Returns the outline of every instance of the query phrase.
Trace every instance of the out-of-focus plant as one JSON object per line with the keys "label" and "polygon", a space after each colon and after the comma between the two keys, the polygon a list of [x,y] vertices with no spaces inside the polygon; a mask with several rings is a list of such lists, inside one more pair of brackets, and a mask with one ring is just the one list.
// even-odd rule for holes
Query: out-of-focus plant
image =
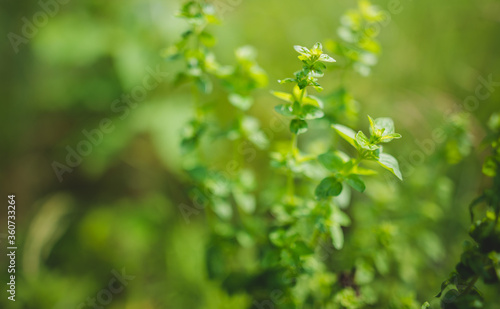
{"label": "out-of-focus plant", "polygon": [[[166,56],[168,60],[182,59],[186,67],[177,76],[176,83],[192,82],[192,93],[195,109],[195,118],[188,123],[183,130],[182,149],[186,157],[184,161],[186,169],[198,186],[192,192],[193,199],[202,205],[211,205],[210,210],[221,218],[228,219],[232,217],[233,210],[230,199],[234,198],[239,206],[248,212],[252,212],[255,207],[255,199],[247,192],[253,188],[252,174],[248,171],[243,172],[246,178],[233,179],[226,173],[211,168],[210,163],[202,160],[204,151],[200,145],[203,135],[212,141],[218,137],[228,137],[235,140],[235,156],[239,156],[238,162],[242,162],[242,152],[237,148],[243,140],[247,140],[262,148],[268,144],[264,134],[260,131],[257,119],[247,116],[243,112],[249,109],[253,103],[251,95],[252,91],[266,85],[267,77],[265,73],[256,62],[256,54],[252,47],[246,46],[236,50],[237,65],[233,66],[222,65],[218,63],[211,49],[216,40],[206,27],[210,25],[219,23],[212,5],[203,1],[190,1],[185,4],[177,15],[187,20],[191,28],[183,33],[180,41],[166,50]],[[228,101],[236,107],[234,123],[228,128],[224,128],[218,125],[213,112],[215,103],[210,100],[210,95],[213,91],[216,79],[220,82],[228,94]],[[242,168],[242,164],[232,169],[238,170]]]}
{"label": "out-of-focus plant", "polygon": [[385,17],[381,9],[367,0],[360,0],[358,4],[357,8],[349,10],[340,17],[341,25],[337,30],[338,38],[325,40],[324,44],[326,49],[337,56],[338,64],[336,68],[340,70],[339,87],[324,98],[329,105],[325,111],[328,118],[335,122],[339,122],[345,124],[355,124],[358,117],[359,105],[352,93],[349,91],[347,83],[347,74],[350,72],[355,72],[363,76],[371,75],[372,67],[377,64],[381,49],[380,45],[376,38],[379,34],[380,30],[380,26]]}
{"label": "out-of-focus plant", "polygon": [[465,241],[462,255],[450,277],[441,284],[441,292],[436,296],[441,298],[441,309],[456,309],[483,308],[488,300],[484,299],[476,285],[479,280],[488,285],[493,285],[500,288],[500,223],[499,218],[500,208],[500,114],[494,114],[489,122],[489,126],[493,133],[488,139],[492,148],[492,155],[487,158],[483,166],[483,173],[487,176],[493,178],[491,188],[487,189],[469,205],[472,223],[469,234],[474,241]]}
{"label": "out-of-focus plant", "polygon": [[213,6],[204,2],[190,1],[183,5],[177,16],[186,20],[190,26],[189,29],[182,34],[182,38],[175,44],[166,49],[164,53],[167,60],[180,60],[185,64],[185,69],[177,74],[175,84],[191,81],[193,86],[192,92],[195,109],[195,118],[186,127],[183,133],[182,146],[185,153],[192,152],[198,145],[201,137],[207,128],[206,117],[206,106],[203,101],[202,95],[206,95],[211,93],[213,89],[213,83],[210,75],[215,73],[219,67],[211,48],[215,43],[215,37],[206,29],[210,25],[220,23],[215,14],[215,10]]}
{"label": "out-of-focus plant", "polygon": [[[236,65],[220,65],[210,48],[214,45],[215,39],[208,31],[206,27],[211,24],[218,23],[213,6],[203,1],[189,1],[183,7],[178,15],[187,19],[192,28],[184,33],[180,42],[167,49],[167,57],[171,60],[182,59],[186,66],[178,75],[177,82],[191,81],[192,85],[192,96],[195,102],[195,117],[183,130],[182,148],[184,155],[184,166],[192,181],[193,187],[190,193],[194,206],[181,205],[181,212],[186,220],[203,208],[211,231],[206,252],[206,265],[209,278],[220,282],[229,291],[238,290],[238,284],[233,283],[232,278],[236,277],[248,279],[252,276],[252,251],[259,236],[259,231],[264,232],[254,216],[257,202],[254,192],[256,185],[255,174],[247,163],[253,160],[253,148],[263,149],[268,146],[268,140],[260,127],[259,120],[246,114],[254,102],[252,92],[267,85],[267,75],[256,61],[257,53],[251,45],[235,49]],[[233,149],[227,157],[229,161],[223,168],[217,168],[217,162],[212,162],[207,158],[213,150],[204,148],[203,140],[211,144],[221,140],[232,142]],[[217,104],[226,104],[223,109],[232,109],[229,125],[222,125],[216,108]],[[211,96],[216,90],[226,92],[226,101],[218,102]],[[252,151],[248,157],[248,149]]]}
{"label": "out-of-focus plant", "polygon": [[383,21],[385,17],[382,11],[368,0],[360,0],[357,8],[348,10],[341,18],[341,25],[337,31],[339,39],[337,40],[330,39],[325,42],[325,48],[342,57],[341,65],[346,69],[351,69],[364,76],[369,75],[373,66],[378,62],[378,57],[381,51],[380,43],[375,39],[379,34],[380,23]]}

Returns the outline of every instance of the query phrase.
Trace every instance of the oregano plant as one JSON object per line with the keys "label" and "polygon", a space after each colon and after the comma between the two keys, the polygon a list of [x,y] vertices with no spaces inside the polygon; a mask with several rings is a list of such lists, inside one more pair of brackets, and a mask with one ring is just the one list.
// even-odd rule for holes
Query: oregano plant
{"label": "oregano plant", "polygon": [[[402,180],[397,160],[383,149],[386,144],[402,136],[395,131],[394,122],[389,118],[368,118],[369,134],[354,130],[334,120],[342,119],[341,114],[332,113],[325,118],[327,107],[320,97],[311,93],[324,91],[319,81],[327,71],[335,71],[335,61],[318,42],[311,47],[294,46],[302,67],[290,77],[277,81],[284,87],[290,87],[290,92],[272,91],[273,96],[285,102],[275,106],[274,111],[289,120],[289,140],[285,143],[275,140],[268,141],[260,128],[259,121],[247,114],[254,101],[251,92],[266,85],[267,77],[256,61],[256,52],[250,47],[238,48],[235,53],[237,64],[233,66],[220,65],[211,49],[216,39],[208,33],[207,26],[218,21],[211,6],[203,1],[189,1],[181,10],[180,16],[188,19],[191,29],[184,33],[180,42],[169,49],[169,59],[182,58],[186,69],[178,75],[177,82],[191,81],[195,118],[184,131],[182,144],[186,155],[186,170],[193,181],[192,200],[204,207],[211,233],[206,253],[206,264],[209,277],[218,282],[230,294],[247,292],[255,304],[268,301],[268,296],[278,289],[281,294],[279,308],[300,308],[304,306],[340,306],[344,308],[360,308],[373,302],[369,295],[361,294],[356,270],[335,269],[329,262],[330,256],[343,251],[329,252],[327,242],[340,251],[345,245],[345,229],[353,224],[347,210],[351,193],[348,187],[363,193],[367,189],[363,178],[377,173],[368,162],[375,162]],[[343,45],[340,57],[347,57],[349,64],[342,67],[343,72],[353,69],[365,75],[370,72],[361,68],[366,61],[367,53],[376,53],[375,33],[367,32],[363,24],[345,22],[349,17],[354,21],[378,20],[380,12],[367,1],[360,1],[358,10],[348,12],[344,17],[344,25],[358,36],[355,42]],[[264,196],[257,194],[254,172],[238,150],[245,141],[260,149],[271,148],[271,167],[282,172],[284,177],[271,173],[275,178],[272,182],[283,182],[281,193]],[[344,150],[344,144],[330,144],[327,152],[309,153],[300,147],[301,137],[309,131],[311,122],[327,122],[335,133],[353,147],[354,153]],[[220,140],[234,144],[232,153],[237,163],[229,175],[205,158],[202,143],[203,137],[212,142]],[[223,104],[234,109],[229,125],[222,127],[210,96],[216,84],[217,80],[221,90],[227,92],[227,100]],[[181,209],[183,215],[189,217],[199,212],[192,209]],[[345,81],[343,76],[340,84],[345,88]],[[314,286],[319,286],[322,292],[315,291]]]}
{"label": "oregano plant", "polygon": [[494,286],[498,290],[500,286],[500,222],[499,218],[500,210],[500,117],[497,113],[490,118],[489,126],[492,133],[487,139],[492,149],[492,154],[486,159],[482,169],[485,175],[492,178],[491,187],[487,189],[469,205],[472,224],[469,231],[472,241],[468,240],[463,243],[463,252],[458,263],[448,279],[442,283],[440,292],[436,297],[441,298],[440,304],[443,309],[483,308],[488,300],[484,298],[476,284],[480,281],[487,285]]}

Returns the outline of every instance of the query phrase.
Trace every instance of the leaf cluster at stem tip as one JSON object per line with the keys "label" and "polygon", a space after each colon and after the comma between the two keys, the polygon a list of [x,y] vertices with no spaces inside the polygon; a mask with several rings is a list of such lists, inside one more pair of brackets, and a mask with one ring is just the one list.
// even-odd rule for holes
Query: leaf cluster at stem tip
{"label": "leaf cluster at stem tip", "polygon": [[301,90],[309,86],[313,87],[318,91],[322,91],[323,89],[317,81],[319,77],[323,77],[326,66],[324,63],[336,62],[333,58],[328,55],[323,53],[323,49],[322,44],[318,42],[314,45],[312,49],[297,45],[293,47],[300,55],[297,57],[302,61],[303,65],[302,70],[298,71],[294,73],[294,78],[288,78],[277,81],[282,84],[291,83],[296,83]]}
{"label": "leaf cluster at stem tip", "polygon": [[319,156],[318,161],[333,174],[323,179],[316,189],[315,193],[317,198],[321,200],[333,196],[338,196],[342,191],[342,183],[344,182],[357,191],[362,192],[366,189],[363,180],[358,176],[375,174],[374,170],[360,167],[359,164],[365,160],[376,162],[402,180],[402,175],[400,171],[398,162],[393,156],[383,152],[382,143],[387,143],[395,139],[401,138],[401,135],[395,132],[393,120],[389,118],[378,118],[374,120],[368,115],[370,123],[370,139],[361,131],[356,132],[345,126],[338,124],[331,125],[341,137],[354,147],[355,147],[358,153],[358,158],[351,158],[346,154],[340,151],[330,151]]}

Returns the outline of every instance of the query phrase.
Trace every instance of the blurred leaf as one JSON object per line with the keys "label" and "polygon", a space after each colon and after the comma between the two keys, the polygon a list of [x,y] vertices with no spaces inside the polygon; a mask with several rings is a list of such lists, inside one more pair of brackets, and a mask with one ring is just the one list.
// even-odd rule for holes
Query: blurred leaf
{"label": "blurred leaf", "polygon": [[351,129],[345,126],[339,124],[335,124],[331,126],[337,131],[337,133],[354,147],[356,147],[355,139],[356,135],[356,133]]}
{"label": "blurred leaf", "polygon": [[344,235],[341,227],[339,224],[333,223],[330,227],[330,231],[332,239],[333,246],[338,250],[342,249],[344,242]]}
{"label": "blurred leaf", "polygon": [[299,119],[293,119],[290,124],[290,131],[295,134],[302,134],[308,131],[308,125],[306,121]]}
{"label": "blurred leaf", "polygon": [[394,157],[390,155],[385,153],[381,153],[377,162],[383,167],[390,171],[391,172],[397,177],[401,180],[403,180],[402,174],[401,173],[399,169],[399,165],[397,161]]}
{"label": "blurred leaf", "polygon": [[341,193],[342,189],[342,184],[334,177],[327,177],[322,180],[320,184],[316,187],[315,194],[318,199],[325,199],[332,196],[337,196]]}
{"label": "blurred leaf", "polygon": [[349,175],[347,179],[347,183],[352,187],[359,192],[364,192],[366,188],[364,182],[356,175]]}

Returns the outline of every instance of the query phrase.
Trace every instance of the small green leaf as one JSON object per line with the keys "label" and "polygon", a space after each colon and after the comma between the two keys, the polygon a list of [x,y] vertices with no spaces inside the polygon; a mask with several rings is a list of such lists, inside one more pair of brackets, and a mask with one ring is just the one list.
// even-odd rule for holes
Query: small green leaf
{"label": "small green leaf", "polygon": [[359,176],[355,175],[349,175],[347,179],[347,183],[353,188],[361,193],[365,191],[366,187],[364,183]]}
{"label": "small green leaf", "polygon": [[345,126],[338,124],[334,124],[333,123],[332,128],[336,130],[338,134],[348,142],[354,147],[356,147],[355,139],[356,133],[351,129]]}
{"label": "small green leaf", "polygon": [[282,80],[278,80],[278,83],[283,84],[291,83],[296,82],[296,80],[292,78],[286,78]]}
{"label": "small green leaf", "polygon": [[497,172],[498,164],[494,159],[493,157],[487,157],[482,167],[482,173],[489,177],[495,177]]}
{"label": "small green leaf", "polygon": [[293,119],[290,124],[290,131],[295,134],[302,134],[308,131],[308,125],[306,121],[299,119]]}
{"label": "small green leaf", "polygon": [[338,250],[342,249],[344,242],[344,237],[342,229],[340,225],[335,223],[330,226],[330,231],[332,239],[333,246]]}
{"label": "small green leaf", "polygon": [[234,106],[244,111],[248,110],[252,105],[254,100],[250,97],[242,96],[238,94],[233,93],[228,96],[229,102]]}
{"label": "small green leaf", "polygon": [[315,96],[309,95],[307,96],[305,95],[302,100],[303,105],[304,104],[308,104],[312,105],[317,106],[320,108],[324,108],[324,104],[322,101],[322,100]]}
{"label": "small green leaf", "polygon": [[301,80],[299,81],[297,86],[298,86],[300,90],[301,88],[301,90],[306,88],[309,85],[307,80],[303,79],[305,80]]}
{"label": "small green leaf", "polygon": [[370,134],[375,136],[380,137],[395,133],[394,124],[393,120],[390,118],[384,117],[382,118],[378,118],[373,121],[374,123],[374,131],[372,128]]}
{"label": "small green leaf", "polygon": [[233,196],[237,204],[244,212],[248,214],[252,214],[255,210],[256,206],[256,200],[254,195],[247,193],[240,189],[235,188],[233,191]]}
{"label": "small green leaf", "polygon": [[331,57],[330,56],[326,54],[322,54],[319,59],[319,61],[326,62],[336,62],[336,60]]}
{"label": "small green leaf", "polygon": [[305,256],[309,255],[314,254],[314,249],[310,247],[303,241],[296,241],[298,242],[294,242],[291,244],[291,248],[295,254],[296,253],[299,256]]}
{"label": "small green leaf", "polygon": [[276,97],[289,103],[293,103],[294,100],[293,99],[292,95],[287,93],[275,91],[270,92]]}
{"label": "small green leaf", "polygon": [[320,42],[316,42],[318,43],[315,43],[312,49],[311,53],[316,53],[321,54],[323,49],[322,44]]}
{"label": "small green leaf", "polygon": [[355,140],[356,142],[361,148],[372,151],[377,149],[381,147],[380,146],[370,143],[369,139],[366,136],[362,131],[359,131],[355,136]]}
{"label": "small green leaf", "polygon": [[283,104],[275,106],[276,113],[277,112],[282,115],[288,117],[294,116],[291,104]]}
{"label": "small green leaf", "polygon": [[199,38],[201,43],[208,47],[211,47],[215,45],[216,41],[215,37],[211,34],[207,32],[204,31],[200,33]]}
{"label": "small green leaf", "polygon": [[370,134],[373,135],[376,129],[375,128],[374,120],[368,115],[366,116],[368,117],[370,124]]}
{"label": "small green leaf", "polygon": [[337,172],[341,170],[344,166],[345,162],[342,158],[343,157],[339,156],[337,152],[329,152],[319,155],[318,157],[318,161],[326,168],[332,172]]}
{"label": "small green leaf", "polygon": [[212,92],[213,86],[211,81],[208,77],[204,76],[198,76],[200,77],[196,78],[195,82],[200,91],[205,94],[208,94]]}
{"label": "small green leaf", "polygon": [[380,153],[379,157],[377,161],[380,165],[390,171],[397,177],[401,180],[403,180],[402,174],[401,173],[399,167],[398,161],[391,155],[384,153]]}
{"label": "small green leaf", "polygon": [[351,220],[347,214],[341,210],[336,206],[333,205],[332,208],[331,220],[334,224],[338,224],[341,226],[348,226],[351,224]]}
{"label": "small green leaf", "polygon": [[321,118],[324,116],[324,112],[318,107],[311,105],[304,105],[301,110],[302,118],[307,119],[316,119]]}
{"label": "small green leaf", "polygon": [[318,199],[325,199],[332,196],[338,196],[342,191],[342,184],[334,177],[327,177],[326,179],[325,177],[317,187],[315,191],[315,194]]}
{"label": "small green leaf", "polygon": [[228,220],[232,217],[233,213],[233,210],[231,204],[230,204],[223,199],[220,199],[216,198],[218,199],[213,199],[213,210],[221,219]]}
{"label": "small green leaf", "polygon": [[269,235],[269,237],[272,243],[277,246],[279,247],[283,247],[286,243],[285,241],[286,237],[285,233],[283,230],[279,229],[278,230],[272,231]]}
{"label": "small green leaf", "polygon": [[395,133],[390,133],[392,134],[385,135],[381,137],[380,141],[384,143],[387,143],[393,140],[394,139],[398,139],[402,137],[401,134]]}
{"label": "small green leaf", "polygon": [[421,307],[421,309],[427,309],[431,307],[429,306],[431,306],[429,302],[425,302]]}
{"label": "small green leaf", "polygon": [[311,53],[311,51],[307,48],[302,46],[296,45],[295,44],[294,48],[297,52],[303,55],[310,55]]}

